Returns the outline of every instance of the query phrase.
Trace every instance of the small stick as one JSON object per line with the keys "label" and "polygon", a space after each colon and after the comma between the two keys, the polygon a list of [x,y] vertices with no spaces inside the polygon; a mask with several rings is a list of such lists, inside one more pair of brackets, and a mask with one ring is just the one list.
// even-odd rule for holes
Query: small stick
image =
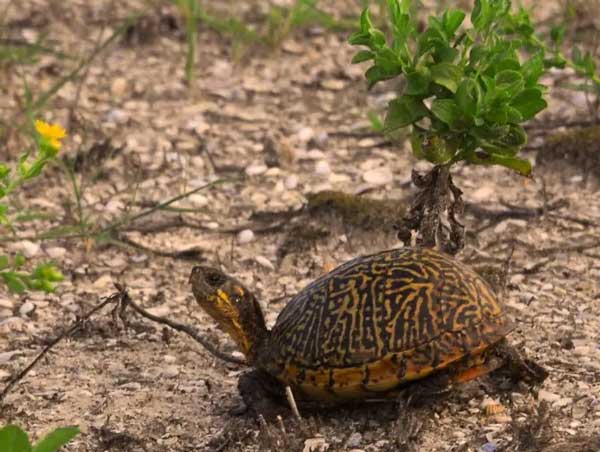
{"label": "small stick", "polygon": [[82,317],[75,321],[73,325],[62,333],[43,349],[33,361],[13,378],[0,393],[0,402],[2,401],[15,384],[22,380],[37,363],[57,344],[63,339],[71,334],[81,327],[81,325],[91,317],[95,313],[104,307],[108,304],[117,302],[123,295],[120,291],[107,297]]}
{"label": "small stick", "polygon": [[133,309],[141,315],[155,322],[166,325],[175,330],[187,334],[206,349],[210,353],[224,361],[240,365],[248,365],[245,361],[220,351],[204,338],[197,333],[194,329],[186,325],[161,317],[151,314],[133,302],[127,292],[123,291],[122,303],[126,305],[130,305]]}
{"label": "small stick", "polygon": [[301,420],[302,418],[299,411],[293,394],[290,386],[286,386],[285,389],[286,397],[292,411],[297,420]]}
{"label": "small stick", "polygon": [[277,421],[281,432],[283,436],[287,435],[287,432],[284,425],[282,416],[280,415],[277,416]]}

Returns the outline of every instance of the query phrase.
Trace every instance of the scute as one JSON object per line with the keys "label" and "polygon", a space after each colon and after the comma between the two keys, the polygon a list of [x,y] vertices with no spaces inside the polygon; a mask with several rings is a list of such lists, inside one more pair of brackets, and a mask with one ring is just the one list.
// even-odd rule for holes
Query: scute
{"label": "scute", "polygon": [[279,360],[280,380],[302,388],[306,393],[336,390],[343,396],[345,386],[349,396],[356,396],[357,391],[386,390],[402,381],[420,378],[469,354],[479,353],[505,336],[513,327],[489,286],[474,272],[445,255],[430,249],[403,248],[357,258],[344,264],[310,284],[293,298],[282,311],[272,331],[272,338]]}

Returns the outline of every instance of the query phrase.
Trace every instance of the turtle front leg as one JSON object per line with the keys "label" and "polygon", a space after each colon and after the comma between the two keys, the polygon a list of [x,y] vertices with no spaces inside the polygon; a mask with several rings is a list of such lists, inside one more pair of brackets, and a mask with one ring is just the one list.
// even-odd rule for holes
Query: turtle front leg
{"label": "turtle front leg", "polygon": [[495,353],[504,361],[504,366],[497,371],[507,373],[511,379],[517,381],[523,381],[533,386],[540,385],[547,378],[549,374],[547,370],[532,360],[522,356],[516,349],[505,341],[502,341],[495,349]]}
{"label": "turtle front leg", "polygon": [[258,370],[253,370],[241,376],[238,383],[238,390],[246,406],[246,410],[256,417],[261,415],[268,420],[274,420],[279,415],[283,417],[289,414],[290,410],[285,406],[285,391],[280,382],[271,376]]}

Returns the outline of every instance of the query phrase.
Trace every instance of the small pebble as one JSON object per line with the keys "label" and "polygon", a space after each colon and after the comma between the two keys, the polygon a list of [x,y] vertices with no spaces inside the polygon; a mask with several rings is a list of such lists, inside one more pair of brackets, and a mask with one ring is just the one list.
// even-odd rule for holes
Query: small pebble
{"label": "small pebble", "polygon": [[370,184],[375,185],[385,185],[391,183],[393,180],[393,175],[390,168],[386,167],[378,167],[365,172],[362,177],[364,181]]}
{"label": "small pebble", "polygon": [[561,399],[560,395],[541,389],[538,393],[538,398],[539,400],[548,402],[552,403],[557,401]]}
{"label": "small pebble", "polygon": [[488,442],[480,447],[478,451],[479,452],[496,452],[497,448],[497,446],[496,444],[492,442]]}
{"label": "small pebble", "polygon": [[31,258],[38,254],[38,253],[40,249],[40,244],[38,243],[33,242],[29,241],[22,241],[17,244],[17,248],[28,258]]}
{"label": "small pebble", "polygon": [[276,270],[274,266],[269,259],[264,256],[258,255],[260,256],[255,256],[254,260],[260,265],[272,271]]}
{"label": "small pebble", "polygon": [[292,174],[286,178],[284,183],[287,190],[293,190],[297,188],[298,184],[298,178],[296,175]]}
{"label": "small pebble", "polygon": [[249,243],[253,241],[255,237],[255,235],[253,231],[249,229],[246,229],[239,232],[237,237],[238,243],[243,244]]}
{"label": "small pebble", "polygon": [[111,89],[111,94],[116,97],[121,97],[126,93],[128,85],[128,83],[126,79],[121,77],[117,77],[119,78],[116,78],[112,81],[110,91]]}
{"label": "small pebble", "polygon": [[142,386],[141,383],[137,382],[129,382],[121,385],[120,388],[130,391],[137,391],[141,390]]}
{"label": "small pebble", "polygon": [[66,249],[61,247],[51,247],[46,249],[46,254],[53,259],[61,259],[65,256],[66,252]]}
{"label": "small pebble", "polygon": [[206,196],[199,193],[197,193],[190,196],[189,197],[189,201],[196,207],[202,207],[206,206],[209,202],[207,197]]}
{"label": "small pebble", "polygon": [[323,160],[320,160],[316,162],[315,167],[315,173],[321,176],[327,176],[331,173],[331,169],[329,164],[328,162]]}
{"label": "small pebble", "polygon": [[180,373],[180,369],[176,366],[172,365],[168,365],[161,370],[161,376],[165,377],[166,378],[173,378],[177,377]]}
{"label": "small pebble", "polygon": [[95,288],[102,289],[112,286],[113,282],[112,276],[109,274],[104,274],[95,281],[94,281],[93,285]]}
{"label": "small pebble", "polygon": [[325,440],[324,438],[310,438],[305,440],[304,445],[303,452],[325,452],[329,448],[329,444]]}
{"label": "small pebble", "polygon": [[357,432],[353,432],[349,437],[346,443],[346,446],[350,448],[355,448],[359,446],[361,444],[362,440],[362,435]]}
{"label": "small pebble", "polygon": [[260,175],[264,173],[269,169],[266,165],[259,163],[256,164],[252,164],[247,167],[246,167],[245,171],[248,176],[253,176]]}
{"label": "small pebble", "polygon": [[35,311],[36,307],[36,305],[29,301],[27,301],[21,305],[19,309],[19,314],[23,317],[27,316],[31,314]]}

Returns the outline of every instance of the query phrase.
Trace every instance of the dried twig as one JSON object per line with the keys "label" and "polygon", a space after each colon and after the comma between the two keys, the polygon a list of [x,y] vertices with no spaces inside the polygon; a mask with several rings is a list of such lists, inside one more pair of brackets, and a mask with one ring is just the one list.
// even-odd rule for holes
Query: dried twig
{"label": "dried twig", "polygon": [[33,361],[13,378],[0,393],[0,403],[12,388],[29,373],[34,366],[57,344],[62,340],[72,334],[77,330],[95,313],[107,305],[113,303],[120,301],[123,294],[122,292],[117,292],[107,297],[88,312],[80,318],[75,321],[74,324],[49,343],[38,355]]}
{"label": "dried twig", "polygon": [[294,415],[299,422],[302,418],[299,411],[293,394],[290,386],[286,386],[285,389],[286,398]]}
{"label": "dried twig", "polygon": [[125,308],[128,305],[132,307],[137,313],[155,322],[166,325],[175,330],[187,334],[206,349],[209,352],[216,357],[224,361],[240,365],[248,365],[245,361],[220,351],[203,337],[198,334],[192,327],[161,317],[151,314],[133,302],[126,291],[119,287],[119,289],[123,295],[122,302]]}

